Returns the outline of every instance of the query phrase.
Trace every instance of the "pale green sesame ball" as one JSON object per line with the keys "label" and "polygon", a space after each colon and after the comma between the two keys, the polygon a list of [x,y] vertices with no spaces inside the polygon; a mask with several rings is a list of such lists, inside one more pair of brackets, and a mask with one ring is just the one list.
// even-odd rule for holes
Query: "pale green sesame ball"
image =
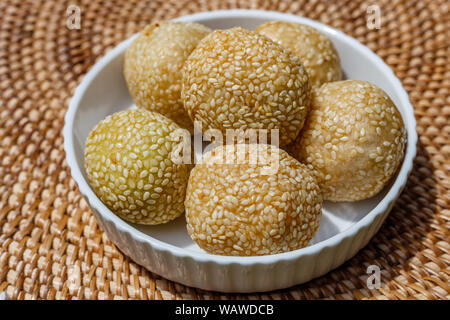
{"label": "pale green sesame ball", "polygon": [[299,56],[309,76],[312,86],[316,87],[320,87],[323,83],[340,80],[342,75],[339,55],[333,44],[329,38],[311,26],[295,23],[280,21],[273,21],[264,23],[256,28],[255,32],[265,36],[280,44],[287,49]]}
{"label": "pale green sesame ball", "polygon": [[302,128],[309,109],[310,97],[310,85],[307,74],[300,60],[297,56],[271,40],[253,32],[240,28],[234,28],[226,30],[216,30],[201,40],[199,44],[186,61],[183,71],[183,83],[182,96],[185,107],[193,121],[201,121],[203,131],[210,129],[218,129],[225,135],[227,129],[247,130],[252,129],[279,130],[279,145],[285,145],[294,140]]}
{"label": "pale green sesame ball", "polygon": [[373,84],[365,81],[354,80],[325,83],[314,95],[312,102],[310,114],[303,130],[292,147],[292,154],[301,161],[314,169],[325,200],[338,201],[354,201],[366,199],[379,193],[395,174],[403,159],[406,140],[406,133],[401,115],[392,101],[385,92]]}
{"label": "pale green sesame ball", "polygon": [[281,253],[305,247],[317,231],[321,220],[322,199],[319,188],[314,177],[308,168],[282,150],[272,145],[262,144],[231,144],[215,148],[205,155],[192,171],[189,180],[185,204],[186,210],[187,230],[192,239],[203,249],[211,254],[241,256],[254,256]]}
{"label": "pale green sesame ball", "polygon": [[140,109],[136,110],[126,110],[115,113],[97,124],[87,138],[85,149],[85,166],[89,182],[94,191],[107,207],[122,218],[128,221],[141,224],[159,224],[167,222],[176,218],[184,212],[184,201],[189,172],[188,166],[184,164],[177,164],[172,160],[178,146],[178,141],[173,134],[176,130],[182,130],[173,121],[155,112]]}
{"label": "pale green sesame ball", "polygon": [[143,108],[161,113],[174,121],[183,128],[193,131],[193,125],[183,106],[180,95],[181,89],[182,68],[186,59],[202,38],[212,31],[208,28],[198,23],[174,22],[159,22],[147,26],[132,43],[126,51],[124,65],[124,74],[131,95],[136,105]]}

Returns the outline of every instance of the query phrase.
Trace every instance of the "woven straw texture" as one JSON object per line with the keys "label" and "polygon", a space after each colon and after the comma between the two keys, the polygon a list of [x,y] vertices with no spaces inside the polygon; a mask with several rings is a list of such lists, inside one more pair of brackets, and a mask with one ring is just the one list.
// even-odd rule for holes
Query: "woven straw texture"
{"label": "woven straw texture", "polygon": [[[75,0],[65,1],[3,0],[0,4],[0,290],[12,299],[184,299],[251,298],[276,299],[450,299],[450,205],[450,60],[450,30],[449,3],[445,0],[412,1],[406,0],[381,0],[365,2],[359,0],[305,1],[292,2],[288,0],[262,1],[215,0],[211,1],[172,0],[152,1]],[[378,234],[352,259],[339,268],[320,278],[303,285],[270,293],[246,295],[223,294],[199,290],[174,283],[149,272],[126,257],[111,243],[100,229],[70,176],[64,153],[62,130],[69,100],[83,76],[96,61],[117,44],[141,29],[149,22],[204,11],[233,8],[246,8],[272,10],[306,16],[337,28],[361,41],[383,58],[394,70],[408,92],[416,113],[419,147],[414,169],[405,190]],[[71,30],[66,27],[67,9],[71,3],[81,8],[81,30]],[[367,26],[367,6],[378,4],[381,10],[381,28],[370,30]],[[381,267],[381,287],[373,290],[367,287],[367,267],[372,264]],[[69,270],[79,270],[79,280],[69,277]]]}

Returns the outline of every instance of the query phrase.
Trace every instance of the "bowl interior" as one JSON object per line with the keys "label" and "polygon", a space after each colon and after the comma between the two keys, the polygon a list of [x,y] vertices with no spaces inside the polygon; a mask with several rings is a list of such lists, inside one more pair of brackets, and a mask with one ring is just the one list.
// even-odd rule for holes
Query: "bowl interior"
{"label": "bowl interior", "polygon": [[[263,15],[258,17],[241,14],[231,17],[216,17],[212,15],[200,15],[182,17],[176,20],[185,21],[197,21],[213,29],[223,29],[238,26],[252,30],[261,23],[272,20],[284,20],[309,24],[328,36],[333,42],[340,55],[342,67],[345,78],[365,80],[372,82],[387,92],[399,109],[405,122],[409,106],[404,104],[399,89],[399,85],[392,76],[392,71],[380,67],[381,60],[366,48],[361,46],[355,46],[355,41],[343,36],[340,32],[311,20],[292,16],[273,16]],[[86,85],[75,112],[72,135],[74,146],[75,160],[81,171],[84,179],[88,181],[84,168],[83,153],[85,140],[92,128],[101,120],[113,113],[133,106],[133,102],[129,94],[123,75],[123,61],[125,49],[133,39],[129,39],[118,46],[109,59],[100,61],[101,68]],[[389,184],[382,192],[372,198],[357,202],[347,203],[337,203],[325,202],[322,221],[319,230],[309,245],[323,241],[343,232],[363,218],[381,202],[393,184]],[[186,231],[184,215],[174,221],[163,225],[155,226],[143,226],[129,223],[131,226],[156,239],[179,248],[195,252],[203,252],[190,238]]]}

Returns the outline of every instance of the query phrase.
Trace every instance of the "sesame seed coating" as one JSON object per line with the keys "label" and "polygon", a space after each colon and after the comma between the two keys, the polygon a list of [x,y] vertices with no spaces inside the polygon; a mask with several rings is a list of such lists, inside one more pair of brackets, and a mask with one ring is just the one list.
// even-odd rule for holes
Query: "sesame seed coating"
{"label": "sesame seed coating", "polygon": [[182,214],[184,210],[184,201],[189,172],[188,166],[183,164],[175,164],[172,160],[172,152],[177,152],[177,142],[172,134],[176,130],[181,128],[173,121],[155,112],[147,111],[143,109],[121,111],[107,117],[96,125],[87,138],[85,150],[85,166],[89,182],[97,195],[109,209],[125,220],[141,224],[158,224],[167,222],[174,219]]}
{"label": "sesame seed coating", "polygon": [[307,74],[298,57],[269,39],[250,31],[238,27],[226,30],[216,30],[201,40],[199,44],[186,61],[183,71],[183,78],[182,99],[191,119],[201,121],[203,129],[219,129],[225,134],[227,129],[278,129],[280,133],[280,145],[285,145],[294,140],[303,126],[309,108],[310,98],[310,86]]}
{"label": "sesame seed coating", "polygon": [[308,74],[312,86],[317,87],[326,82],[337,81],[341,79],[341,69],[339,56],[333,44],[329,38],[314,28],[306,25],[279,21],[265,22],[254,30],[256,32],[265,36],[280,44],[287,49],[299,56]]}
{"label": "sesame seed coating", "polygon": [[182,68],[186,59],[202,38],[212,31],[208,28],[198,23],[172,22],[161,22],[148,25],[126,50],[124,65],[124,74],[132,98],[137,106],[161,113],[174,121],[183,128],[193,131],[193,125],[183,106],[181,99],[181,90]]}
{"label": "sesame seed coating", "polygon": [[[187,189],[185,205],[186,209],[187,230],[192,239],[207,252],[222,255],[247,256],[265,255],[285,252],[305,247],[318,229],[321,218],[322,200],[319,188],[315,179],[308,168],[282,150],[272,145],[260,144],[231,144],[218,147],[207,153],[191,172]],[[277,161],[279,169],[269,174],[264,173],[263,166],[269,164],[273,160]],[[251,160],[249,156],[257,154],[261,161],[257,163]]]}
{"label": "sesame seed coating", "polygon": [[369,82],[356,80],[347,80],[324,84],[314,95],[310,114],[302,132],[293,145],[292,155],[315,170],[325,200],[338,201],[355,201],[365,199],[375,195],[382,190],[389,180],[396,172],[403,158],[406,139],[406,133],[401,115],[394,104],[386,93]]}

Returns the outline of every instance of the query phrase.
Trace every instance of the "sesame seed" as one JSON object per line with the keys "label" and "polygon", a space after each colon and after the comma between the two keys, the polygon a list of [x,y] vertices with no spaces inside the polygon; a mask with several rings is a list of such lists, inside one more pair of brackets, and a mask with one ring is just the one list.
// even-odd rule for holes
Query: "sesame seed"
{"label": "sesame seed", "polygon": [[[169,157],[171,150],[175,148],[176,144],[170,137],[170,133],[181,128],[176,123],[160,114],[142,109],[120,111],[99,122],[91,132],[86,141],[85,154],[85,166],[89,181],[97,196],[114,212],[125,220],[142,224],[160,224],[174,219],[183,213],[185,194],[189,172],[188,165],[175,165]],[[148,150],[147,146],[152,139],[164,143],[168,151],[164,157]],[[117,165],[114,170],[110,169],[108,173],[101,175],[102,167],[100,163],[107,163],[111,159],[121,159],[123,165]],[[152,175],[156,172],[161,176],[167,176],[178,182],[173,184],[169,183],[169,178],[157,179]],[[129,132],[137,132],[137,128],[140,133],[145,131],[147,135],[134,134],[128,135]],[[154,162],[155,166],[148,170],[146,164]],[[110,188],[106,192],[102,191],[106,186]],[[148,205],[154,205],[153,209]]]}
{"label": "sesame seed", "polygon": [[[289,148],[297,159],[314,168],[325,200],[338,201],[355,201],[365,199],[378,193],[385,186],[395,173],[403,158],[406,139],[403,122],[400,114],[390,98],[386,93],[371,83],[357,80],[347,80],[327,83],[321,86],[315,93],[311,106],[311,111],[307,122],[301,134]],[[334,128],[328,124],[337,117],[348,120],[335,122]]]}
{"label": "sesame seed", "polygon": [[[226,30],[216,30],[202,39],[196,48],[187,59],[183,69],[183,86],[181,95],[186,109],[192,119],[201,121],[203,130],[214,129],[220,129],[224,135],[227,128],[232,128],[279,129],[281,146],[293,141],[303,126],[309,108],[310,98],[310,84],[306,72],[297,56],[271,40],[254,32],[238,28],[234,28]],[[245,55],[245,59],[237,58]],[[239,68],[234,67],[239,63]],[[275,86],[273,81],[277,82]]]}
{"label": "sesame seed", "polygon": [[[330,39],[312,27],[301,24],[278,21],[274,21],[264,23],[256,28],[255,32],[265,36],[280,44],[297,55],[300,59],[306,70],[313,87],[319,87],[324,83],[332,81],[337,81],[341,79],[341,69],[339,56]],[[290,87],[291,82],[288,82],[288,87]]]}
{"label": "sesame seed", "polygon": [[211,32],[209,28],[197,23],[175,22],[159,22],[147,26],[126,50],[124,65],[124,73],[130,93],[137,106],[163,114],[174,121],[183,128],[193,131],[193,124],[188,114],[184,108],[181,96],[182,72],[180,68],[202,38]]}
{"label": "sesame seed", "polygon": [[[308,168],[279,148],[269,145],[251,145],[237,144],[218,147],[204,155],[202,159],[191,172],[185,200],[187,229],[190,236],[205,251],[215,254],[249,256],[279,253],[297,249],[306,246],[318,228],[322,210],[322,197],[314,176]],[[279,159],[279,170],[268,175],[261,171],[264,163],[269,161],[273,155]],[[251,152],[260,156],[261,163],[251,163],[248,156]],[[228,163],[223,163],[222,159],[236,159]],[[298,181],[292,177],[301,177]]]}

